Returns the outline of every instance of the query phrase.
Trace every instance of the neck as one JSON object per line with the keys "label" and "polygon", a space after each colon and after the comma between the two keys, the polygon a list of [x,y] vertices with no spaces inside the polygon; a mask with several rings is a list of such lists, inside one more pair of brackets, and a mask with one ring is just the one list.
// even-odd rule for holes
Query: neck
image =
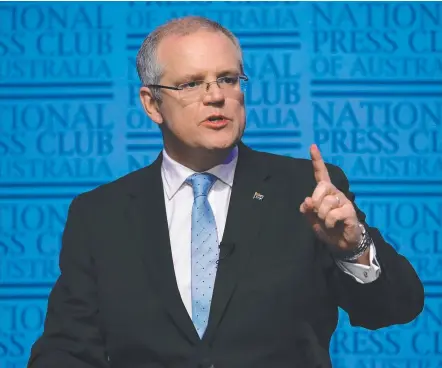
{"label": "neck", "polygon": [[174,160],[184,166],[191,169],[196,172],[203,172],[228,161],[232,153],[234,147],[223,149],[210,150],[201,148],[177,150],[176,148],[173,149],[165,143],[164,147],[168,155]]}

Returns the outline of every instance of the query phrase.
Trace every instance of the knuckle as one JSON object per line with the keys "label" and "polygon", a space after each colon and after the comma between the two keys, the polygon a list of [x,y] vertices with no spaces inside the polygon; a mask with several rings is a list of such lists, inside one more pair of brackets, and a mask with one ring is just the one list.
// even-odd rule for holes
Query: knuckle
{"label": "knuckle", "polygon": [[325,199],[326,203],[331,206],[335,204],[336,204],[337,200],[336,202],[336,197],[331,195],[328,195]]}
{"label": "knuckle", "polygon": [[321,201],[320,197],[318,196],[313,198],[312,197],[313,206],[318,209],[320,208],[322,202]]}
{"label": "knuckle", "polygon": [[352,215],[356,215],[356,212],[354,206],[349,202],[347,202],[344,206],[344,207],[348,213],[348,214]]}

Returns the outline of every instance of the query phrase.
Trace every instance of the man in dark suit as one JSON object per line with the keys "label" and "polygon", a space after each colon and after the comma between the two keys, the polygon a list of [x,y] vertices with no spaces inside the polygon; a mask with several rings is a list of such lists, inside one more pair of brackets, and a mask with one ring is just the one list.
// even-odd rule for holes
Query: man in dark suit
{"label": "man in dark suit", "polygon": [[316,146],[311,147],[311,160],[294,159],[251,150],[241,142],[245,121],[243,86],[247,79],[243,74],[241,50],[234,36],[216,23],[195,16],[173,21],[155,30],[144,42],[136,61],[143,84],[140,95],[146,114],[161,127],[165,148],[152,165],[75,198],[70,206],[60,257],[61,274],[50,295],[44,333],[33,346],[28,368],[210,368],[247,368],[330,367],[329,343],[336,326],[339,306],[349,314],[352,325],[376,329],[413,320],[422,311],[424,296],[422,284],[409,262],[385,242],[378,230],[367,225],[363,214],[356,206],[344,173],[338,168],[324,163]]}

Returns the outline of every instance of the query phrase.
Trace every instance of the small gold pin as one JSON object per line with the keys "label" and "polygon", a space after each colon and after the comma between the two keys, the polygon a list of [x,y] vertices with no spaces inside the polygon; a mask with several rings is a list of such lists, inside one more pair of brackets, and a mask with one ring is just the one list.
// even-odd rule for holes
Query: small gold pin
{"label": "small gold pin", "polygon": [[262,201],[264,197],[264,195],[257,192],[255,192],[253,198],[254,199],[256,199]]}

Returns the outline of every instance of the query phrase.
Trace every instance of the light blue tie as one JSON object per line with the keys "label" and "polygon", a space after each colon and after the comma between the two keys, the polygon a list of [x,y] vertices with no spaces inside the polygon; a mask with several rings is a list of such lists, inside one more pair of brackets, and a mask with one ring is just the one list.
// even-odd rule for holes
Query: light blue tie
{"label": "light blue tie", "polygon": [[192,211],[191,242],[191,273],[192,277],[191,281],[192,297],[192,320],[201,339],[205,331],[209,317],[209,313],[217,267],[217,263],[219,251],[219,247],[216,223],[211,207],[208,200],[208,194],[211,188],[217,179],[214,175],[206,173],[197,173],[190,176],[186,181],[193,187],[194,201]]}

